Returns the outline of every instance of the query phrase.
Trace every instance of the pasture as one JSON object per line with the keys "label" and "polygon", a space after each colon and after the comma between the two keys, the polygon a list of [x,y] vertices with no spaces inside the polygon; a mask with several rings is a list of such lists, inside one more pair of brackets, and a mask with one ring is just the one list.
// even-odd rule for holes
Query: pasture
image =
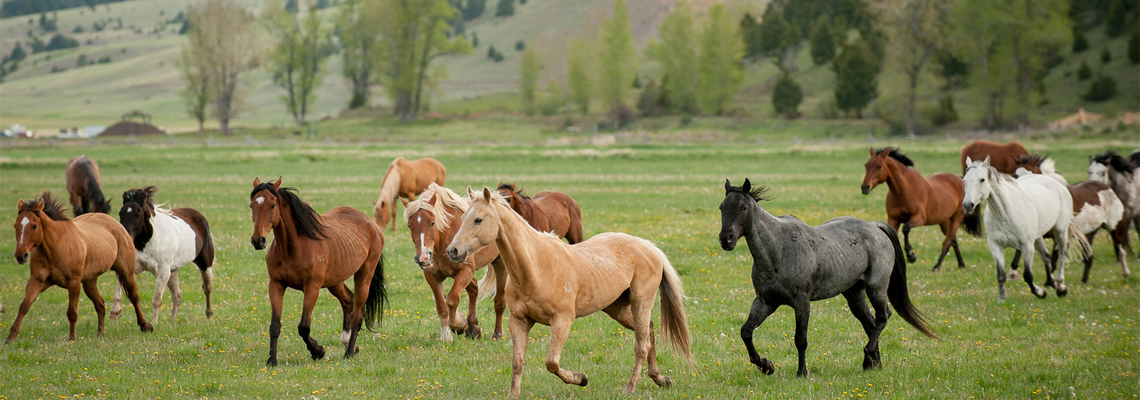
{"label": "pasture", "polygon": [[[643,378],[632,398],[740,398],[774,394],[782,398],[1046,398],[1053,397],[1120,398],[1135,396],[1139,373],[1140,277],[1122,279],[1105,233],[1095,243],[1096,262],[1088,285],[1079,284],[1080,268],[1068,267],[1069,296],[1035,299],[1020,280],[1009,282],[1007,303],[998,303],[994,268],[983,239],[959,235],[966,268],[949,261],[940,272],[931,272],[942,238],[936,227],[915,228],[911,238],[919,259],[907,269],[911,297],[942,340],[927,339],[895,315],[881,337],[883,369],[865,372],[860,368],[865,335],[841,298],[814,303],[809,334],[808,379],[795,379],[794,319],[790,308],[780,308],[754,333],[758,351],[777,364],[774,376],[764,376],[749,362],[738,333],[753,296],[746,242],[727,254],[717,243],[724,178],[771,185],[775,200],[761,205],[774,215],[793,214],[813,225],[841,215],[884,221],[885,185],[864,196],[859,191],[868,144],[865,140],[811,145],[713,145],[564,148],[517,146],[281,145],[252,148],[147,143],[131,146],[3,148],[0,154],[0,203],[12,219],[17,201],[49,188],[63,198],[63,168],[68,159],[83,153],[100,162],[105,192],[116,216],[124,190],[153,184],[161,188],[156,200],[172,207],[195,207],[209,218],[217,248],[213,319],[206,320],[199,278],[191,266],[182,271],[183,304],[177,321],[170,318],[168,298],[153,333],[141,334],[130,316],[108,322],[105,335],[95,336],[96,318],[89,300],[81,299],[77,343],[67,342],[66,291],[56,287],[39,296],[15,343],[0,348],[0,399],[102,396],[117,398],[383,398],[392,399],[501,397],[506,395],[510,377],[510,341],[489,339],[494,315],[490,301],[479,303],[484,339],[441,343],[430,292],[416,264],[406,224],[386,233],[385,270],[391,303],[376,333],[360,332],[361,353],[346,362],[339,341],[341,312],[332,296],[322,293],[313,316],[313,336],[329,350],[324,360],[312,361],[295,333],[301,310],[301,292],[286,291],[278,368],[266,368],[269,317],[264,252],[252,249],[249,198],[252,180],[281,177],[320,212],[345,204],[369,212],[386,165],[395,157],[436,157],[448,167],[447,187],[457,190],[512,181],[532,192],[555,189],[572,195],[581,206],[586,238],[604,231],[626,232],[656,242],[676,267],[691,298],[685,305],[693,335],[695,366],[689,369],[673,350],[661,345],[659,360],[674,387],[662,390]],[[575,321],[561,360],[564,367],[589,374],[589,387],[567,386],[543,368],[549,328],[534,327],[521,392],[531,398],[618,398],[632,368],[633,334],[602,314]],[[1050,153],[1069,182],[1085,180],[1086,157],[1109,147],[1124,151],[1135,146],[1134,134],[1122,138],[1027,142],[1030,151]],[[9,257],[15,247],[12,228],[0,230],[0,323],[6,332],[15,317],[29,270]],[[916,143],[899,143],[923,174],[941,171],[959,173],[958,142]],[[148,273],[139,276],[141,302],[147,316],[155,278]],[[100,277],[100,291],[107,300],[115,288],[111,274]]]}

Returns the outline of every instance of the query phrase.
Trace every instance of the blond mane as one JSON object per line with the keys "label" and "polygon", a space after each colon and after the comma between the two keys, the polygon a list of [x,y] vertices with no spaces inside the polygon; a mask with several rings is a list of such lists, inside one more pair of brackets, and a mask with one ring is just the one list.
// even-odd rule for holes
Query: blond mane
{"label": "blond mane", "polygon": [[[496,190],[490,190],[491,200],[496,202],[524,222],[526,226],[531,228],[532,230],[540,235],[552,238],[562,243],[561,238],[551,231],[543,232],[533,228],[528,221],[511,207],[505,198]],[[482,200],[482,191],[472,191],[475,197],[468,196],[470,201]]]}
{"label": "blond mane", "polygon": [[390,163],[386,171],[382,180],[382,185],[376,205],[379,206],[385,202],[392,202],[397,196],[401,181],[401,174],[398,162],[405,159],[402,157],[398,157]]}
{"label": "blond mane", "polygon": [[171,217],[174,217],[173,211],[164,207],[166,206],[166,203],[162,203],[154,206],[154,210],[156,213],[160,213]]}
{"label": "blond mane", "polygon": [[[404,220],[405,224],[409,222],[410,216],[421,210],[425,210],[432,213],[436,219],[435,227],[438,231],[443,232],[447,231],[450,226],[452,217],[447,208],[458,210],[461,214],[466,212],[468,208],[467,201],[451,190],[444,187],[440,186],[433,182],[429,184],[428,188],[415,200],[405,205]],[[429,200],[434,196],[438,197],[434,205]]]}

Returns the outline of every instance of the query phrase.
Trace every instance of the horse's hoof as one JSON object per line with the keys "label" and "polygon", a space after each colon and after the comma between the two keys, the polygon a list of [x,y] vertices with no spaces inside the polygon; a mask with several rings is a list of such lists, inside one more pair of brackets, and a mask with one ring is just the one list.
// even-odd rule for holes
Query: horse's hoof
{"label": "horse's hoof", "polygon": [[757,365],[758,368],[762,374],[768,375],[772,375],[775,369],[773,363],[769,360],[765,358],[762,358]]}
{"label": "horse's hoof", "polygon": [[917,261],[917,257],[915,253],[913,252],[908,252],[906,256],[908,262],[913,264]]}
{"label": "horse's hoof", "polygon": [[932,272],[936,272],[940,271],[940,265],[936,265],[936,266],[932,268]]}
{"label": "horse's hoof", "polygon": [[492,340],[498,340],[503,338],[503,334],[501,330],[497,330],[493,333]]}
{"label": "horse's hoof", "polygon": [[148,333],[153,331],[153,325],[149,323],[144,323],[144,324],[140,326],[141,331],[145,333]]}
{"label": "horse's hoof", "polygon": [[109,312],[109,317],[113,320],[119,319],[122,315],[122,310],[116,311],[113,310]]}
{"label": "horse's hoof", "polygon": [[1065,297],[1067,294],[1069,290],[1068,290],[1067,286],[1062,284],[1057,289],[1056,287],[1057,296],[1060,297]]}
{"label": "horse's hoof", "polygon": [[314,360],[318,360],[322,359],[325,355],[325,350],[323,346],[316,346],[316,347],[311,353],[311,358]]}
{"label": "horse's hoof", "polygon": [[4,345],[8,345],[14,342],[16,340],[12,339],[7,339],[4,341]]}
{"label": "horse's hoof", "polygon": [[1043,289],[1042,288],[1039,292],[1037,291],[1033,291],[1033,293],[1037,298],[1042,299],[1043,299],[1047,297],[1047,293],[1048,292]]}
{"label": "horse's hoof", "polygon": [[578,385],[582,387],[586,387],[588,384],[588,377],[583,372],[581,375],[581,379]]}
{"label": "horse's hoof", "polygon": [[1009,276],[1009,280],[1014,280],[1018,279],[1018,273],[1016,269],[1012,269],[1014,270],[1011,270],[1008,276]]}
{"label": "horse's hoof", "polygon": [[276,367],[278,364],[276,358],[272,357],[267,360],[266,365],[268,367]]}
{"label": "horse's hoof", "polygon": [[477,339],[481,338],[482,333],[480,328],[477,326],[471,326],[466,332],[465,336],[469,339]]}
{"label": "horse's hoof", "polygon": [[213,312],[213,310],[211,309],[207,309],[205,313],[206,317],[208,320],[212,318]]}
{"label": "horse's hoof", "polygon": [[673,382],[670,377],[664,377],[663,375],[663,382],[660,386],[660,387],[667,388],[671,387],[671,386]]}

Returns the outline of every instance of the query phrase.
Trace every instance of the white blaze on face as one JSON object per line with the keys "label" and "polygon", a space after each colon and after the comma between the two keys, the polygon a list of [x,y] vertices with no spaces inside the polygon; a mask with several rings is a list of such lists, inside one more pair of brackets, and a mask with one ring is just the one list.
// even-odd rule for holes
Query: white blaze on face
{"label": "white blaze on face", "polygon": [[[425,244],[424,233],[420,232],[420,261],[423,262],[427,262],[431,260],[428,257],[428,250]],[[428,258],[428,261],[423,259]]]}
{"label": "white blaze on face", "polygon": [[126,211],[129,212],[130,212],[134,209],[132,207],[128,207]]}
{"label": "white blaze on face", "polygon": [[[422,217],[418,216],[417,217],[417,223],[422,223]],[[422,234],[421,235],[422,237]]]}
{"label": "white blaze on face", "polygon": [[31,221],[27,218],[29,217],[24,217],[21,221],[20,237],[18,243],[17,241],[17,245],[19,245],[23,242],[27,226],[30,222]]}
{"label": "white blaze on face", "polygon": [[255,199],[255,200],[259,205],[263,204],[265,200],[264,197],[260,196]]}

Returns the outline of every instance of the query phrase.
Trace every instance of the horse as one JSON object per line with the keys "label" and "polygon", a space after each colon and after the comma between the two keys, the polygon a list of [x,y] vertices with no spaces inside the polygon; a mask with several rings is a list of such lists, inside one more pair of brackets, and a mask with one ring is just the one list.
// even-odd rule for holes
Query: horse
{"label": "horse", "polygon": [[[440,322],[440,333],[439,340],[449,342],[453,340],[452,331],[474,338],[480,338],[482,331],[478,324],[476,308],[481,292],[485,295],[490,291],[494,291],[496,319],[495,328],[492,339],[502,338],[502,319],[505,308],[504,287],[507,275],[496,247],[488,246],[471,254],[461,262],[452,262],[446,255],[446,249],[459,229],[459,224],[451,224],[468,209],[467,201],[449,189],[431,183],[418,199],[411,202],[404,201],[404,221],[409,228],[415,252],[414,261],[421,269],[432,292]],[[466,288],[469,300],[469,309],[466,321],[457,318],[457,310],[461,293]],[[474,278],[475,271],[492,263],[480,285],[476,285]],[[441,282],[450,277],[454,281],[450,291],[444,296]],[[479,287],[492,282],[496,287],[485,290]]]}
{"label": "horse", "polygon": [[373,202],[373,213],[376,224],[384,230],[391,221],[392,231],[396,230],[396,207],[395,202],[397,197],[412,201],[424,191],[431,182],[441,186],[445,184],[446,176],[446,170],[442,163],[433,158],[424,158],[410,161],[402,157],[398,157],[389,164],[383,178],[380,194],[377,200]]}
{"label": "horse", "polygon": [[500,182],[497,189],[512,209],[523,217],[532,227],[541,232],[552,232],[559,237],[563,237],[571,244],[583,242],[583,233],[581,213],[579,206],[570,196],[562,192],[548,191],[539,192],[532,198],[524,194],[524,189],[515,185]]}
{"label": "horse", "polygon": [[[213,276],[212,268],[215,257],[215,249],[208,221],[200,212],[191,208],[177,208],[170,210],[154,205],[155,185],[127,190],[123,194],[123,205],[119,212],[120,222],[131,236],[136,253],[136,275],[146,269],[156,276],[155,294],[152,299],[152,321],[158,321],[158,313],[163,301],[164,289],[169,288],[172,296],[171,316],[176,319],[182,296],[177,273],[182,266],[192,262],[199,268],[206,303],[205,314],[208,320],[213,314],[211,299]],[[110,315],[113,320],[121,313],[121,284],[115,289]]]}
{"label": "horse", "polygon": [[67,164],[65,172],[65,184],[69,193],[69,199],[76,217],[86,213],[95,212],[110,214],[110,201],[105,199],[100,187],[101,179],[98,164],[93,160],[83,155],[71,159]]}
{"label": "horse", "polygon": [[509,397],[519,397],[529,333],[535,323],[551,326],[549,352],[545,361],[546,369],[566,383],[586,386],[589,378],[584,373],[563,369],[560,363],[561,353],[575,319],[602,311],[626,328],[635,331],[634,368],[625,390],[628,395],[634,391],[643,366],[648,360],[648,375],[658,386],[668,387],[673,381],[661,373],[657,365],[654,332],[651,315],[657,293],[661,294],[661,322],[663,335],[692,364],[689,331],[683,305],[685,297],[680,278],[663,252],[647,240],[622,233],[602,233],[571,247],[552,234],[537,231],[508,206],[503,196],[487,187],[477,194],[469,188],[470,206],[462,217],[461,226],[447,249],[448,258],[456,262],[466,260],[469,254],[486,246],[496,246],[510,278],[506,290],[506,301],[510,311],[509,325],[513,344],[512,375]]}
{"label": "horse", "polygon": [[896,231],[901,223],[907,261],[913,264],[917,259],[909,240],[910,229],[917,226],[938,225],[945,236],[939,258],[933,269],[937,272],[952,245],[960,268],[965,267],[956,238],[957,229],[961,224],[970,235],[980,236],[980,219],[976,214],[966,215],[959,206],[964,195],[964,184],[960,177],[947,173],[934,173],[924,178],[914,167],[913,161],[894,146],[878,149],[870,148],[871,157],[865,164],[865,175],[861,187],[863,195],[867,195],[878,185],[886,181],[889,189],[886,199],[888,222]]}
{"label": "horse", "polygon": [[1043,236],[1051,231],[1055,240],[1056,251],[1063,255],[1068,255],[1071,241],[1075,241],[1076,248],[1087,256],[1092,251],[1085,237],[1073,220],[1073,199],[1065,185],[1049,177],[1031,174],[1016,179],[999,171],[990,165],[990,157],[982,161],[967,160],[970,166],[964,178],[966,195],[962,205],[965,212],[972,213],[984,202],[988,209],[983,219],[987,232],[987,245],[996,264],[999,302],[1004,302],[1006,277],[1003,249],[1008,248],[1020,249],[1024,257],[1024,278],[1031,292],[1040,299],[1048,294],[1034,283],[1031,267],[1034,249],[1039,252],[1046,271],[1046,286],[1055,287],[1058,296],[1066,296],[1068,289],[1065,284],[1064,269],[1067,257],[1059,257],[1056,268],[1057,276],[1054,282],[1052,263]]}
{"label": "horse", "polygon": [[[1102,228],[1110,232],[1117,261],[1121,264],[1123,278],[1130,276],[1126,260],[1126,250],[1128,222],[1123,218],[1124,206],[1115,193],[1107,184],[1097,181],[1087,181],[1067,186],[1067,181],[1057,173],[1052,159],[1038,154],[1033,154],[1021,157],[1016,175],[1020,177],[1027,174],[1039,174],[1051,177],[1061,182],[1065,183],[1073,199],[1074,221],[1091,245],[1097,232]],[[1081,282],[1087,284],[1094,256],[1090,253],[1083,260],[1085,266]],[[1020,250],[1015,255],[1011,267],[1016,269],[1020,255]],[[1056,264],[1058,255],[1055,248],[1051,260]]]}
{"label": "horse", "polygon": [[[838,217],[813,228],[793,216],[774,217],[759,205],[759,201],[769,201],[767,186],[752,187],[750,180],[746,179],[739,188],[725,181],[725,198],[720,206],[723,225],[718,239],[723,250],[732,251],[741,237],[745,238],[753,258],[752,281],[756,295],[740,334],[752,362],[763,374],[772,375],[775,369],[772,361],[760,357],[753,344],[753,332],[781,305],[791,306],[795,312],[795,342],[798,352],[797,377],[806,377],[808,373],[806,366],[807,335],[812,301],[827,299],[842,294],[846,299],[853,314],[861,323],[869,339],[864,349],[863,369],[881,368],[879,337],[891,315],[891,305],[904,320],[928,337],[936,338],[922,315],[914,306],[908,293],[904,256],[895,228],[881,222],[870,222],[852,217]],[[866,301],[868,295],[876,314],[873,319]]]}
{"label": "horse", "polygon": [[104,334],[105,304],[98,290],[98,277],[109,270],[113,270],[121,284],[126,288],[128,296],[135,309],[136,321],[142,332],[152,332],[153,327],[141,313],[134,274],[135,254],[129,234],[109,214],[91,213],[70,219],[63,210],[62,205],[53,198],[50,191],[44,191],[40,197],[28,200],[22,199],[17,203],[18,213],[14,226],[17,240],[14,256],[18,264],[31,263],[25,296],[4,344],[12,343],[17,338],[23,319],[39,295],[53,285],[67,289],[69,298],[67,313],[70,326],[69,339],[73,342],[77,340],[75,327],[78,317],[78,302],[81,289],[93,303],[98,317],[98,335]]}
{"label": "horse", "polygon": [[[1124,241],[1130,252],[1132,251],[1128,237],[1127,225],[1130,224],[1140,235],[1140,177],[1137,170],[1138,166],[1110,149],[1104,153],[1089,157],[1089,166],[1087,171],[1089,179],[1107,184],[1112,188],[1121,201],[1124,207],[1124,218],[1127,222],[1122,229]],[[1140,158],[1140,154],[1132,153]]]}
{"label": "horse", "polygon": [[977,140],[962,148],[960,154],[960,161],[964,176],[968,168],[968,164],[967,159],[980,160],[986,157],[990,157],[994,168],[998,171],[1009,175],[1013,175],[1017,168],[1017,162],[1021,156],[1029,153],[1020,142],[1012,142],[1004,144],[981,140]]}
{"label": "horse", "polygon": [[[343,314],[341,341],[346,347],[344,358],[352,358],[358,350],[356,343],[362,322],[371,330],[374,320],[382,317],[387,298],[383,273],[383,258],[384,236],[381,229],[364,212],[341,205],[321,215],[299,198],[295,188],[281,188],[281,178],[272,183],[254,178],[250,204],[254,224],[251,243],[255,250],[266,249],[266,237],[271,230],[275,236],[265,256],[269,279],[268,290],[271,307],[269,366],[277,366],[277,342],[280,335],[283,296],[286,288],[301,290],[304,296],[301,320],[298,326],[298,333],[314,360],[323,359],[325,349],[310,335],[311,317],[320,289],[324,288],[339,300]],[[354,278],[355,294],[343,283],[350,277]]]}

